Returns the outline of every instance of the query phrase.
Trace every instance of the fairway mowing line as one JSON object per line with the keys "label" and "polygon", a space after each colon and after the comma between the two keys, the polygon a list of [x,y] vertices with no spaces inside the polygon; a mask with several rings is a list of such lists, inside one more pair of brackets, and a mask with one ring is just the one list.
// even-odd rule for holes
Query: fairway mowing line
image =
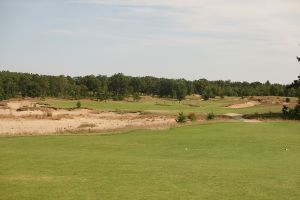
{"label": "fairway mowing line", "polygon": [[15,176],[9,175],[0,175],[0,181],[42,181],[46,182],[63,181],[71,181],[78,180],[82,182],[88,181],[87,180],[86,178],[73,177],[65,176],[53,176],[39,175],[41,176],[35,175],[13,175]]}

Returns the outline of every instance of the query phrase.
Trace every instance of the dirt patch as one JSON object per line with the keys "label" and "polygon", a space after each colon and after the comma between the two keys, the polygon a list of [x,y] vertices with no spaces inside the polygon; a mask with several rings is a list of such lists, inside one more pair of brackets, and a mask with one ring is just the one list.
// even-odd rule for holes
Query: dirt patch
{"label": "dirt patch", "polygon": [[226,107],[229,108],[233,108],[237,109],[242,108],[252,107],[262,104],[258,101],[250,101],[248,102],[242,103],[240,104],[236,104],[228,106]]}

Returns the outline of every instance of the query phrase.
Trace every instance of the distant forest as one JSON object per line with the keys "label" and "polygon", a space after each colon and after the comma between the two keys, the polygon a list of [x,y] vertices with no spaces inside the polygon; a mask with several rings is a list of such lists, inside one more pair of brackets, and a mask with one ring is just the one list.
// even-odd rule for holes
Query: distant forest
{"label": "distant forest", "polygon": [[246,82],[216,81],[210,81],[202,79],[191,81],[183,79],[174,79],[158,78],[149,76],[141,77],[136,77],[126,76],[121,73],[116,74],[110,77],[102,75],[95,76],[93,75],[74,77],[66,76],[56,76],[42,75],[27,73],[21,73],[5,71],[0,71],[0,100],[18,97],[48,97],[71,98],[77,99],[84,98],[92,98],[102,100],[110,99],[117,100],[121,100],[129,96],[138,99],[140,95],[146,95],[172,98],[182,100],[188,95],[195,94],[199,94],[206,100],[218,96],[222,97],[227,96],[237,96],[241,97],[248,96],[288,96],[295,97],[300,94],[299,89],[280,84],[272,84],[268,81],[265,83],[256,82],[250,83]]}

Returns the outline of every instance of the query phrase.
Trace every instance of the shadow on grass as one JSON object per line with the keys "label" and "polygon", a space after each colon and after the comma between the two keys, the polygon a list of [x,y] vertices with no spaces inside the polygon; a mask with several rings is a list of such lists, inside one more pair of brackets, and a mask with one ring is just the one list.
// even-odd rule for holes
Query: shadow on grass
{"label": "shadow on grass", "polygon": [[282,113],[278,112],[279,113],[270,112],[268,113],[261,113],[247,114],[243,115],[243,118],[248,119],[279,119],[283,120],[286,119]]}

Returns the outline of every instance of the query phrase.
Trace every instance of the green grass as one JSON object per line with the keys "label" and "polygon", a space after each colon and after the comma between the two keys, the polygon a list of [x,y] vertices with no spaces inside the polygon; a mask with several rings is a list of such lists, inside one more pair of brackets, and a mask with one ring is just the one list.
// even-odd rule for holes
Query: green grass
{"label": "green grass", "polygon": [[[207,114],[211,112],[218,114],[233,113],[248,114],[259,113],[276,112],[280,112],[283,106],[279,105],[267,105],[265,104],[253,107],[236,109],[226,108],[227,105],[236,104],[241,103],[241,99],[237,98],[228,98],[224,99],[213,99],[208,101],[192,100],[186,100],[180,103],[177,101],[166,99],[156,99],[146,100],[138,102],[117,101],[97,102],[99,101],[81,100],[82,107],[86,108],[90,108],[98,110],[111,111],[121,110],[128,111],[144,111],[169,113],[173,113],[183,112],[188,113]],[[77,101],[73,100],[66,100],[52,99],[47,101],[51,106],[59,108],[75,108]]]}
{"label": "green grass", "polygon": [[0,200],[36,200],[97,199],[114,200],[127,199],[134,200],[138,199],[161,200],[169,199],[176,200],[197,200],[201,199],[212,200],[255,200],[300,200],[300,124],[296,122],[237,123],[215,123],[189,126],[163,131],[136,131],[124,134],[103,136],[99,135],[4,137],[0,137]]}

